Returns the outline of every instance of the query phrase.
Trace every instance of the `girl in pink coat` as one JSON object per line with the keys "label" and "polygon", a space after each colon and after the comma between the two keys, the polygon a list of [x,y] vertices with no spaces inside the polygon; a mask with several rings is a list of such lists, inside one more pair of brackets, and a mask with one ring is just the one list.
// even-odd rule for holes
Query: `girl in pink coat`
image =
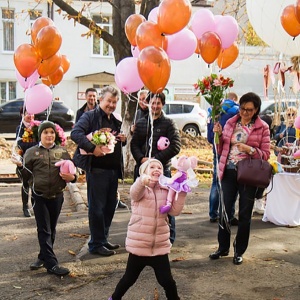
{"label": "girl in pink coat", "polygon": [[[117,300],[121,299],[129,288],[135,283],[143,269],[147,266],[151,266],[154,270],[158,282],[164,289],[168,300],[175,300],[179,299],[177,291],[176,283],[172,276],[170,266],[168,255],[170,253],[171,245],[169,238],[170,232],[167,215],[159,213],[159,208],[165,204],[166,199],[168,192],[168,188],[160,186],[159,181],[160,174],[163,174],[163,167],[160,161],[153,159],[149,159],[141,165],[139,171],[140,175],[131,187],[130,192],[132,213],[128,227],[126,242],[126,249],[129,253],[127,265],[125,273],[117,285],[112,297],[108,300]],[[186,197],[186,192],[180,192],[177,201],[173,201],[169,214],[173,216],[179,215],[183,209]]]}

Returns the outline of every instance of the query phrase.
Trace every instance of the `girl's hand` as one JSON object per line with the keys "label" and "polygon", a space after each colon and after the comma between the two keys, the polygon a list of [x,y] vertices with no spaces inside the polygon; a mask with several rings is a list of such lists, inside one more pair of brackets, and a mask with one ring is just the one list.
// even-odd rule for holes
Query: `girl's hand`
{"label": "girl's hand", "polygon": [[151,180],[151,176],[144,174],[142,175],[141,176],[141,181],[142,185],[147,186],[148,186]]}

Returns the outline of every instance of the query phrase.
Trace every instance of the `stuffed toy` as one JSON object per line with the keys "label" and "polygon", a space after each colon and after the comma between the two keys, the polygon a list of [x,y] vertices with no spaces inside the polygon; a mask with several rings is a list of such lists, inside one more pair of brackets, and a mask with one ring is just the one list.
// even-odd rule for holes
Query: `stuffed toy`
{"label": "stuffed toy", "polygon": [[55,163],[55,166],[60,167],[60,173],[66,174],[64,173],[76,174],[76,168],[74,164],[71,160],[62,160]]}
{"label": "stuffed toy", "polygon": [[157,149],[161,151],[167,149],[170,144],[170,142],[168,138],[166,137],[161,136],[158,141],[157,144]]}
{"label": "stuffed toy", "polygon": [[167,196],[166,205],[160,207],[160,213],[164,214],[169,212],[171,208],[172,202],[177,199],[178,193],[182,191],[187,193],[191,191],[191,187],[196,187],[198,184],[198,180],[196,179],[196,175],[193,170],[197,165],[197,158],[194,156],[188,157],[184,155],[178,158],[178,160],[175,156],[172,160],[172,166],[178,171],[170,178],[166,177],[163,175],[160,176],[159,181],[160,184],[169,188],[169,191]]}

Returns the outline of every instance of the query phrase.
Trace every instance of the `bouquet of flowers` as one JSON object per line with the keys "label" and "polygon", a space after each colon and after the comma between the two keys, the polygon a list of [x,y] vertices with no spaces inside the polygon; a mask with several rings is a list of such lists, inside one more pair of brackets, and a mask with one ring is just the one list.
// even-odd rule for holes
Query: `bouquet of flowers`
{"label": "bouquet of flowers", "polygon": [[[101,149],[105,154],[112,153],[114,152],[114,148],[116,143],[116,139],[114,134],[111,129],[112,128],[103,128],[87,135],[86,137],[94,144],[97,146],[101,147]],[[80,153],[84,155],[88,154],[82,149],[80,149]]]}
{"label": "bouquet of flowers", "polygon": [[[226,78],[221,75],[211,74],[210,76],[206,76],[201,81],[199,78],[198,83],[194,84],[194,88],[199,91],[197,96],[200,94],[204,96],[205,100],[211,105],[211,117],[213,122],[217,122],[219,116],[222,111],[222,102],[225,96],[225,93],[227,89],[233,86],[234,80],[230,78]],[[215,139],[216,145],[218,142],[218,135],[215,135]]]}
{"label": "bouquet of flowers", "polygon": [[[25,142],[33,142],[38,141],[38,128],[41,123],[40,121],[34,120],[30,122],[30,126],[28,128],[24,128],[24,132],[22,136],[22,141]],[[66,140],[65,134],[63,129],[59,125],[55,123],[55,129],[57,134],[56,135],[55,144],[63,146],[65,146]]]}

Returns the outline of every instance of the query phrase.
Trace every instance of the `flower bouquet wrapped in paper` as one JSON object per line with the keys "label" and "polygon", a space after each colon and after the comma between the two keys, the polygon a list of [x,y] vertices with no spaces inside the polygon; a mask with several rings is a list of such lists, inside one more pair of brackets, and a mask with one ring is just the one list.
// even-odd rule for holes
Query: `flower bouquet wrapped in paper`
{"label": "flower bouquet wrapped in paper", "polygon": [[[41,122],[36,120],[34,120],[30,122],[30,126],[28,128],[24,128],[24,132],[22,136],[22,141],[26,143],[27,142],[37,142],[38,140],[38,127],[40,126]],[[65,146],[66,142],[66,139],[64,131],[61,127],[61,126],[55,123],[54,122],[55,126],[56,136],[55,140],[55,144],[63,146]]]}
{"label": "flower bouquet wrapped in paper", "polygon": [[[106,154],[112,153],[114,152],[115,144],[117,143],[116,140],[115,136],[111,130],[110,128],[103,128],[87,135],[86,137],[94,144],[97,146],[101,147],[101,151]],[[85,155],[92,155],[92,153],[88,153],[84,150],[80,148],[80,154]]]}

